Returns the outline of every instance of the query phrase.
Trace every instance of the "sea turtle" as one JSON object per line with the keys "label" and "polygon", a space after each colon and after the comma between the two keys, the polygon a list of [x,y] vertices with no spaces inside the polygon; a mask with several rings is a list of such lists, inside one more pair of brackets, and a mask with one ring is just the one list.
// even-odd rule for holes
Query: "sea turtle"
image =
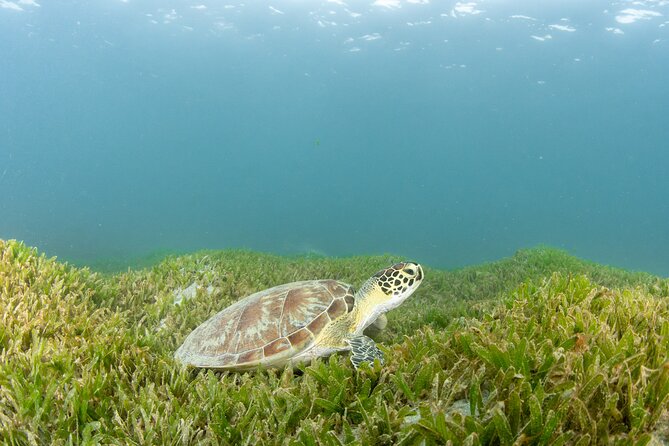
{"label": "sea turtle", "polygon": [[352,286],[336,280],[314,280],[289,283],[252,294],[218,313],[192,331],[175,353],[175,358],[182,363],[196,367],[226,370],[244,370],[259,367],[281,367],[309,361],[313,358],[327,356],[335,352],[352,350],[351,361],[356,368],[364,361],[383,360],[383,355],[372,339],[364,335],[363,331],[380,317],[380,325],[384,325],[384,313],[398,306],[416,290],[424,276],[421,265],[411,262],[402,262],[377,272],[355,292]]}

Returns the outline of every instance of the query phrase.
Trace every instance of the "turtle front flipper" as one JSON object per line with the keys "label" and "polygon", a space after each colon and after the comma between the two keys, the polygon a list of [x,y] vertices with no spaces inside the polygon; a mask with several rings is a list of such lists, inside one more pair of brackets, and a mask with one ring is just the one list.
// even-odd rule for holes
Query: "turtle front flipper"
{"label": "turtle front flipper", "polygon": [[373,363],[375,359],[379,359],[380,363],[384,364],[383,352],[378,348],[373,340],[366,336],[363,335],[359,336],[355,336],[347,339],[347,343],[351,346],[351,354],[350,359],[356,369],[357,369],[362,362],[368,362]]}
{"label": "turtle front flipper", "polygon": [[365,329],[363,333],[364,334],[371,337],[374,337],[382,332],[386,327],[388,322],[387,318],[385,314],[381,314],[380,316]]}

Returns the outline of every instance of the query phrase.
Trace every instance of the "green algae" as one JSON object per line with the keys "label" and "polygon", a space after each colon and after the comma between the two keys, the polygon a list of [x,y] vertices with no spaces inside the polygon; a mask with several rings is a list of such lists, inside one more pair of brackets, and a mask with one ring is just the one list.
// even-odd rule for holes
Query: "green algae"
{"label": "green algae", "polygon": [[[289,258],[239,251],[204,252],[168,258],[150,268],[110,275],[64,265],[14,241],[0,241],[0,444],[404,444],[659,444],[669,437],[669,281],[646,274],[628,272],[585,262],[550,248],[527,249],[501,261],[449,272],[426,268],[426,281],[410,300],[389,315],[389,329],[378,336],[387,357],[387,366],[365,366],[356,373],[345,356],[334,356],[294,370],[275,370],[238,374],[188,370],[173,362],[172,352],[194,327],[227,305],[252,292],[284,282],[321,277],[335,278],[359,285],[370,274],[398,259],[388,256],[347,258]],[[175,293],[195,284],[193,297],[175,306]]]}

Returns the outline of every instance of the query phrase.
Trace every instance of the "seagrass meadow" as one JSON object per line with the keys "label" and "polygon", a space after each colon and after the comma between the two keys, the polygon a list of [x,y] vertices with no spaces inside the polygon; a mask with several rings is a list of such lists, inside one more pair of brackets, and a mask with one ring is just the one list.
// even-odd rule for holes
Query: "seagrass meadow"
{"label": "seagrass meadow", "polygon": [[384,367],[377,363],[354,370],[346,355],[336,355],[293,370],[259,370],[247,373],[221,373],[185,369],[172,359],[173,352],[193,328],[232,302],[256,291],[289,281],[332,277],[357,285],[397,258],[390,256],[341,258],[283,257],[240,251],[203,252],[166,258],[147,268],[106,274],[62,263],[16,241],[0,241],[0,443],[9,445],[170,444],[360,445],[513,444],[669,444],[669,280],[642,273],[633,273],[589,263],[549,248],[524,249],[508,259],[453,271],[425,268],[426,280],[411,299],[389,314],[388,328],[375,336],[387,358]]}

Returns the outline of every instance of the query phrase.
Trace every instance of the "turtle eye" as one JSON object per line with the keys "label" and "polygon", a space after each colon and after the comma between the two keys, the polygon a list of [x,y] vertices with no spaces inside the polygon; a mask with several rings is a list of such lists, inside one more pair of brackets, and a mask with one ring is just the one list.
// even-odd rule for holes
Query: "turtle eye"
{"label": "turtle eye", "polygon": [[405,272],[408,274],[413,276],[415,274],[415,270],[412,268],[407,268],[406,267]]}

